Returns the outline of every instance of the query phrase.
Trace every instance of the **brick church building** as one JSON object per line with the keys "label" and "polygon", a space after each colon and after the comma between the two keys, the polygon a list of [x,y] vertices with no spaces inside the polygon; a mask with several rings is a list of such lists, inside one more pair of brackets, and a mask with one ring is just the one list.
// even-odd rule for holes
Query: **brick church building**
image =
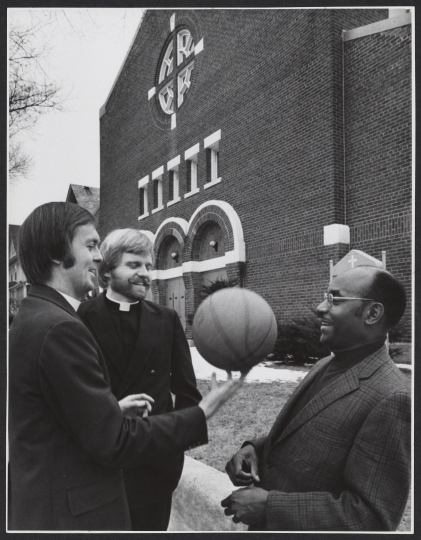
{"label": "brick church building", "polygon": [[[100,113],[101,160],[101,210],[99,227],[101,238],[115,228],[131,227],[147,231],[154,241],[156,261],[152,289],[153,301],[176,308],[190,337],[189,317],[200,303],[200,286],[219,277],[234,279],[267,299],[279,321],[286,322],[292,317],[306,314],[321,301],[335,265],[352,250],[364,253],[377,264],[386,263],[386,268],[403,281],[410,297],[411,290],[412,126],[412,71],[411,14],[408,10],[362,9],[206,10],[147,10],[117,78]],[[406,333],[410,337],[410,308],[405,319]]]}

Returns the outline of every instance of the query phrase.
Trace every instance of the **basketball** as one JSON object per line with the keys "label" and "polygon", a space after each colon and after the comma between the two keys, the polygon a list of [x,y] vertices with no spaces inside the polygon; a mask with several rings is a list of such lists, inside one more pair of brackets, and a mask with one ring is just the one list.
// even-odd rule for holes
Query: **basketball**
{"label": "basketball", "polygon": [[229,371],[246,371],[263,360],[273,350],[277,337],[277,324],[275,316],[270,306],[261,296],[247,289],[233,287],[220,290],[207,297],[199,306],[193,320],[193,337],[194,343],[200,355],[208,362],[215,367]]}

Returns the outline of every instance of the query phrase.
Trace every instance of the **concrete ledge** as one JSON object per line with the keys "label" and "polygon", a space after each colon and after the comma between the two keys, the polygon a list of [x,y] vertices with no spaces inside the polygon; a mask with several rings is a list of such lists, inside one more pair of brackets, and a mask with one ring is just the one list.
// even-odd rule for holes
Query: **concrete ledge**
{"label": "concrete ledge", "polygon": [[227,497],[232,491],[237,489],[230,481],[227,475],[198,461],[186,456],[182,476],[178,487],[173,495],[172,510],[168,531],[247,531],[247,526],[243,524],[236,524],[232,522],[232,518],[225,516],[221,504],[221,500]]}
{"label": "concrete ledge", "polygon": [[403,26],[411,24],[411,13],[409,12],[404,15],[383,20],[367,25],[353,29],[349,30],[344,30],[342,34],[342,39],[344,42],[378,33],[382,32]]}

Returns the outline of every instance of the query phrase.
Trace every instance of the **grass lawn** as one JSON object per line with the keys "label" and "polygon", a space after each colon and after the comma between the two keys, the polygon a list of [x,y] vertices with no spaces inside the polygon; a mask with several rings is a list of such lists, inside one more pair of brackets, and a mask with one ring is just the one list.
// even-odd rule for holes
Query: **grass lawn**
{"label": "grass lawn", "polygon": [[[228,402],[224,406],[208,423],[209,444],[189,451],[186,455],[224,472],[226,463],[234,453],[240,449],[241,445],[245,440],[267,435],[276,417],[298,383],[294,382],[273,382],[271,383],[245,383],[235,396]],[[400,527],[399,525],[398,531],[410,531],[411,508],[409,499]],[[198,381],[198,386],[203,396],[210,391],[210,381]],[[410,389],[411,376],[406,373],[405,378]]]}

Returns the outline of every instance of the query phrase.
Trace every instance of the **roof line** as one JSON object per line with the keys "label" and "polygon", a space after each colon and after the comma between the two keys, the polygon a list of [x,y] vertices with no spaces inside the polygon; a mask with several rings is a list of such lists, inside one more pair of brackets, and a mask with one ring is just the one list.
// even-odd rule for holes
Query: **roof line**
{"label": "roof line", "polygon": [[145,8],[141,16],[139,23],[124,59],[116,77],[109,92],[107,97],[104,103],[100,109],[99,118],[101,118],[106,111],[106,106],[109,99],[113,91],[122,71],[124,66],[133,46],[135,40],[138,34],[141,25],[145,16],[147,9]]}

